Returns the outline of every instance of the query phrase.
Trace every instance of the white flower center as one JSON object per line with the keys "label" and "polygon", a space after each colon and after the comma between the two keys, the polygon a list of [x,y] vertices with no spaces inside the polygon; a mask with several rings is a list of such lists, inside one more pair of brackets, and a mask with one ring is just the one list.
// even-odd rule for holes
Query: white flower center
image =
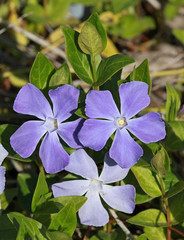
{"label": "white flower center", "polygon": [[115,125],[119,128],[121,129],[127,125],[126,119],[123,117],[119,117],[115,119]]}
{"label": "white flower center", "polygon": [[45,120],[45,124],[44,124],[48,132],[52,132],[58,129],[58,126],[57,119],[49,117]]}
{"label": "white flower center", "polygon": [[89,187],[89,190],[93,191],[97,191],[98,192],[102,191],[103,187],[103,181],[101,181],[97,179],[93,179],[93,181],[92,179]]}

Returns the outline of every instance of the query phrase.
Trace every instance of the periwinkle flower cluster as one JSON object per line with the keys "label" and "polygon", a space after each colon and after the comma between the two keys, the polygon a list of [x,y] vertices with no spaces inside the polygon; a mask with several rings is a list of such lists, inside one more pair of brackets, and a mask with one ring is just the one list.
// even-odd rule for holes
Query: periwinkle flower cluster
{"label": "periwinkle flower cluster", "polygon": [[[78,106],[79,90],[71,85],[65,85],[54,90],[49,90],[49,95],[53,105],[53,110],[42,92],[33,85],[29,83],[21,89],[16,98],[14,105],[14,110],[20,113],[32,115],[37,117],[42,120],[34,120],[26,122],[12,135],[10,140],[13,148],[17,153],[23,157],[29,157],[34,151],[41,138],[43,138],[39,151],[40,158],[47,173],[56,173],[64,169],[68,171],[81,176],[88,180],[78,180],[53,184],[52,189],[55,197],[60,196],[84,195],[88,198],[86,202],[79,211],[80,222],[87,225],[102,226],[108,222],[109,217],[101,202],[100,197],[111,207],[126,213],[132,213],[135,207],[135,189],[132,185],[115,186],[107,185],[121,180],[127,175],[129,168],[135,164],[143,154],[143,151],[139,144],[131,137],[130,133],[134,135],[144,143],[157,142],[165,137],[165,126],[159,114],[155,112],[149,113],[141,117],[133,118],[136,114],[149,105],[150,99],[148,92],[148,85],[143,82],[134,81],[119,85],[119,93],[121,108],[119,112],[110,91],[98,91],[92,90],[87,94],[85,111],[89,119],[85,120],[80,130],[79,126],[81,119],[69,122],[65,121],[74,113]],[[88,147],[97,151],[101,150],[115,131],[115,135],[111,147],[105,157],[103,169],[99,177],[97,167],[92,158],[91,159],[83,149],[79,149],[73,152],[70,156],[64,149],[61,144],[58,136],[72,148],[77,148]]]}

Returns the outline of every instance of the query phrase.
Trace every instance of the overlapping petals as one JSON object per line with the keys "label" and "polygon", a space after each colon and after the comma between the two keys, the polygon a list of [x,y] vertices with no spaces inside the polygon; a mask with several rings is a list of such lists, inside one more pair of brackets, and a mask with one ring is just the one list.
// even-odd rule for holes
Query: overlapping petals
{"label": "overlapping petals", "polygon": [[45,169],[49,173],[56,173],[64,169],[64,168],[69,162],[69,155],[63,148],[58,137],[58,133],[62,139],[70,146],[75,148],[79,146],[79,143],[75,142],[74,133],[76,131],[76,127],[79,122],[79,120],[73,122],[65,123],[61,122],[69,118],[76,109],[78,104],[79,90],[71,85],[65,85],[54,90],[49,90],[49,95],[53,103],[53,113],[49,103],[41,91],[32,84],[28,83],[19,92],[15,100],[14,106],[14,110],[20,113],[29,114],[38,117],[43,121],[29,121],[25,123],[11,136],[10,141],[13,148],[17,153],[23,157],[29,157],[34,151],[40,139],[44,136],[40,149],[39,154]]}
{"label": "overlapping petals", "polygon": [[52,186],[54,197],[76,195],[81,195],[85,194],[87,200],[84,205],[80,208],[79,212],[79,216],[82,224],[97,226],[103,226],[109,221],[109,217],[107,212],[103,206],[101,202],[100,195],[108,205],[120,211],[128,213],[132,213],[135,207],[135,189],[132,185],[117,186],[115,187],[107,185],[107,183],[111,183],[122,180],[127,174],[129,169],[123,169],[116,164],[109,156],[110,155],[106,153],[104,167],[102,171],[100,176],[98,176],[97,167],[92,158],[89,157],[83,149],[79,149],[72,153],[70,157],[70,163],[65,169],[71,172],[86,178],[89,180],[75,180],[66,182],[57,183]]}
{"label": "overlapping petals", "polygon": [[78,135],[80,141],[85,147],[89,147],[97,151],[102,149],[105,145],[109,137],[116,131],[112,145],[109,152],[111,158],[112,158],[123,168],[129,168],[135,164],[143,154],[142,148],[133,140],[128,131],[129,131],[142,141],[146,143],[155,142],[164,139],[166,134],[165,129],[165,125],[158,113],[149,113],[142,117],[131,119],[134,116],[140,111],[149,105],[150,101],[150,98],[148,94],[148,86],[145,82],[133,81],[123,84],[121,84],[119,88],[119,92],[121,107],[121,112],[119,113],[111,94],[109,91],[97,91],[93,90],[89,92],[86,98],[86,115],[93,119],[87,119],[84,123]]}

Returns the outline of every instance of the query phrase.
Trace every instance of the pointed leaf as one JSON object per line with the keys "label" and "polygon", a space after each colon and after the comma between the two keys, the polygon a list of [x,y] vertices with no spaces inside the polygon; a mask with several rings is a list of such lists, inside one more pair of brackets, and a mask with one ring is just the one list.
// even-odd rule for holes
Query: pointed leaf
{"label": "pointed leaf", "polygon": [[98,32],[103,42],[104,50],[107,44],[107,35],[105,30],[103,26],[97,13],[95,13],[93,14],[88,18],[87,22],[88,22],[94,25]]}
{"label": "pointed leaf", "polygon": [[99,34],[95,26],[89,22],[86,22],[81,31],[78,39],[78,43],[80,47],[83,52],[90,55],[95,56],[99,54],[103,51],[104,47],[103,42],[100,35]]}
{"label": "pointed leaf", "polygon": [[180,181],[178,182],[171,187],[167,193],[166,192],[165,198],[169,198],[174,196],[184,190],[184,181]]}
{"label": "pointed leaf", "polygon": [[68,234],[58,231],[47,231],[46,233],[49,238],[49,240],[72,240],[72,239]]}
{"label": "pointed leaf", "polygon": [[158,181],[155,174],[149,169],[151,168],[139,166],[134,165],[131,169],[136,178],[144,192],[153,197],[157,197],[162,195],[162,193],[160,189],[160,186],[158,185]]}
{"label": "pointed leaf", "polygon": [[41,172],[40,172],[37,183],[36,188],[34,192],[34,195],[33,196],[31,208],[32,208],[32,212],[35,212],[36,208],[41,196],[45,195],[49,191],[47,183],[45,179],[45,178]]}
{"label": "pointed leaf", "polygon": [[111,78],[114,74],[127,65],[133,63],[134,61],[133,59],[127,56],[121,55],[122,54],[117,54],[112,56],[111,56],[102,61],[99,66],[97,72],[97,82],[95,82],[94,86],[99,86],[101,85]]}
{"label": "pointed leaf", "polygon": [[55,73],[51,76],[51,78],[49,82],[49,87],[54,88],[61,86],[63,84],[71,84],[72,82],[72,80],[70,70],[68,65],[66,62],[62,64],[61,67],[57,69]]}
{"label": "pointed leaf", "polygon": [[180,141],[184,141],[184,121],[172,121],[168,122],[168,123],[173,130],[177,137],[178,137],[182,140]]}
{"label": "pointed leaf", "polygon": [[166,119],[168,122],[176,120],[175,119],[177,114],[180,107],[180,98],[178,94],[174,88],[169,84],[168,83],[166,84],[167,94],[166,111]]}
{"label": "pointed leaf", "polygon": [[159,210],[155,209],[150,209],[143,211],[132,217],[126,221],[132,224],[141,226],[156,227],[164,227],[168,226],[164,213]]}
{"label": "pointed leaf", "polygon": [[146,59],[136,68],[135,68],[133,72],[128,76],[126,80],[129,81],[141,81],[147,83],[149,86],[148,94],[149,93],[151,92],[151,82],[149,68],[148,60]]}
{"label": "pointed leaf", "polygon": [[63,208],[53,217],[50,225],[48,229],[51,230],[61,230],[61,231],[66,233],[72,236],[75,230],[77,222],[75,207],[74,203],[69,203]]}
{"label": "pointed leaf", "polygon": [[178,194],[172,198],[169,198],[169,203],[170,215],[170,219],[173,225],[175,225],[179,224],[179,223],[184,221],[184,191],[182,191],[182,192]]}
{"label": "pointed leaf", "polygon": [[31,69],[30,76],[30,83],[31,83],[37,87],[37,88],[42,89],[46,88],[46,87],[51,76],[54,73],[55,69],[53,65],[42,53],[38,53]]}
{"label": "pointed leaf", "polygon": [[90,66],[89,56],[88,56],[81,51],[78,45],[78,39],[79,33],[68,27],[64,26],[63,25],[62,30],[65,38],[66,50],[67,58],[70,63],[78,76],[80,79],[89,84],[92,84],[93,80],[93,78]]}
{"label": "pointed leaf", "polygon": [[161,227],[145,227],[144,230],[145,234],[148,238],[150,240],[159,240],[157,239],[163,240],[167,240],[166,236],[165,229]]}

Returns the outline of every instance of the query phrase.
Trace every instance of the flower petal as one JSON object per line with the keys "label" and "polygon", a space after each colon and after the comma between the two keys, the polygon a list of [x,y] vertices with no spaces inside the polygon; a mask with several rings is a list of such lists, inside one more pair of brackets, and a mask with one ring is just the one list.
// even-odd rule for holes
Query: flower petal
{"label": "flower petal", "polygon": [[116,129],[115,125],[113,121],[106,120],[88,119],[84,122],[84,123],[78,135],[80,142],[84,145],[82,146],[88,147],[97,151],[101,150],[105,145],[110,136],[111,136]]}
{"label": "flower petal", "polygon": [[86,195],[84,196],[88,198],[84,205],[80,208],[79,213],[79,217],[82,224],[96,226],[104,226],[109,220],[109,216],[107,212],[103,206],[100,199],[99,193],[95,191],[88,191]]}
{"label": "flower petal", "polygon": [[143,150],[142,149],[131,137],[126,129],[120,129],[122,130],[117,130],[115,137],[109,152],[110,157],[120,165],[120,167],[125,168],[129,168],[135,164],[136,164],[139,159],[143,154]]}
{"label": "flower petal", "polygon": [[101,118],[113,120],[118,117],[120,116],[119,110],[118,109],[115,103],[111,93],[108,90],[104,91],[100,91],[92,90],[87,94],[86,101],[86,110],[85,108],[86,114],[87,116],[93,118]]}
{"label": "flower petal", "polygon": [[21,157],[26,158],[30,156],[34,151],[38,143],[41,138],[46,132],[46,130],[44,126],[44,122],[42,121],[27,121],[10,137],[10,141],[11,145],[15,152],[17,152]]}
{"label": "flower petal", "polygon": [[49,103],[41,91],[36,87],[30,83],[27,84],[21,88],[15,100],[14,105],[14,111],[20,113],[32,115],[44,120],[47,118],[45,117],[52,117],[53,115],[52,110]]}
{"label": "flower petal", "polygon": [[84,119],[81,118],[71,122],[66,122],[59,124],[58,130],[57,131],[60,136],[70,147],[75,148],[80,148],[82,145],[79,140],[78,137],[78,133],[83,125]]}
{"label": "flower petal", "polygon": [[61,87],[59,87],[54,90],[50,90],[49,93],[49,95],[53,103],[53,108],[54,116],[57,120],[59,123],[65,120],[71,116],[73,112],[77,109],[78,106],[79,90],[73,86],[69,85],[65,85]]}
{"label": "flower petal", "polygon": [[94,179],[98,178],[98,170],[96,165],[93,159],[82,149],[79,149],[75,151],[70,155],[70,161],[68,165],[66,166],[65,170],[81,176],[88,179]]}
{"label": "flower petal", "polygon": [[128,173],[129,169],[130,168],[121,168],[111,157],[110,159],[109,153],[106,153],[104,161],[104,166],[102,170],[101,175],[100,174],[99,180],[103,181],[105,183],[111,183],[119,181],[125,178]]}
{"label": "flower petal", "polygon": [[69,157],[68,153],[64,150],[59,140],[59,138],[56,132],[56,131],[52,132],[47,133],[42,142],[40,148],[39,154],[46,172],[49,173],[55,173],[59,172],[64,169],[69,162]]}
{"label": "flower petal", "polygon": [[131,82],[125,83],[120,85],[119,89],[119,93],[121,105],[121,115],[126,118],[128,119],[134,116],[139,112],[150,104],[150,98],[148,94],[148,86],[146,83],[137,81],[133,81]]}
{"label": "flower petal", "polygon": [[129,120],[127,125],[127,129],[138,138],[143,142],[146,143],[156,142],[160,140],[165,138],[166,135],[165,126],[164,122],[161,119],[161,117],[159,113],[153,112],[151,112],[141,117]]}
{"label": "flower petal", "polygon": [[108,205],[113,208],[119,211],[121,211],[127,213],[131,213],[134,211],[135,205],[135,190],[134,186],[130,185],[118,186],[112,186],[104,185],[103,187],[103,191],[101,192],[100,193],[101,196]]}
{"label": "flower petal", "polygon": [[0,166],[0,194],[2,194],[4,190],[5,186],[5,168],[6,167]]}
{"label": "flower petal", "polygon": [[67,181],[59,183],[54,184],[52,185],[52,189],[54,197],[67,196],[75,196],[73,195],[81,196],[85,194],[87,192],[90,182],[89,180],[73,180],[71,181]]}
{"label": "flower petal", "polygon": [[5,148],[4,148],[2,144],[0,144],[0,166],[2,164],[3,160],[7,157],[8,153]]}

